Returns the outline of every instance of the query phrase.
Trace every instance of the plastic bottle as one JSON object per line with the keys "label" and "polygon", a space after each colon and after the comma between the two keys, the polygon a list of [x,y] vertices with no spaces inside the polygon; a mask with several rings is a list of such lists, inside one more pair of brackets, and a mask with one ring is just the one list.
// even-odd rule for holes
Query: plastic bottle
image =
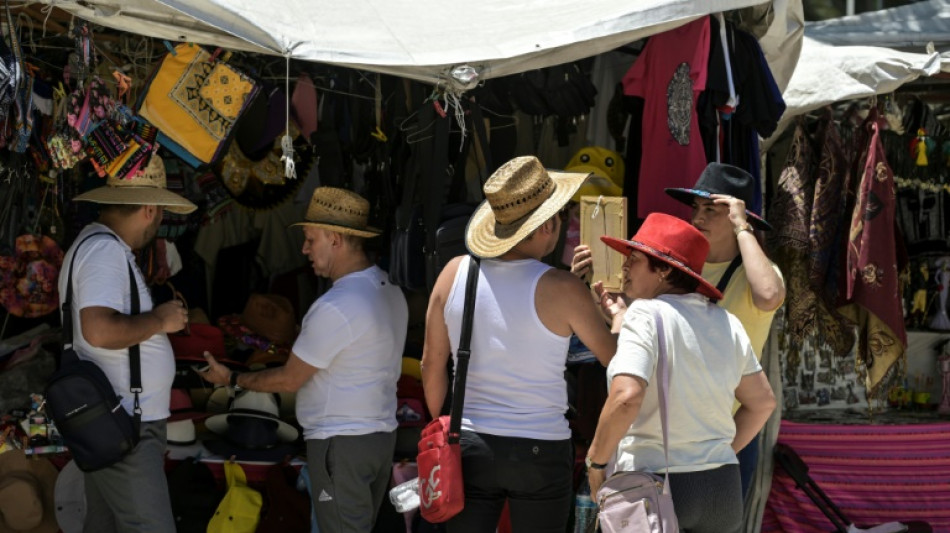
{"label": "plastic bottle", "polygon": [[390,500],[398,513],[403,513],[416,509],[420,506],[419,489],[419,479],[417,477],[402,483],[392,488],[389,492]]}
{"label": "plastic bottle", "polygon": [[575,522],[574,533],[586,533],[593,530],[593,525],[596,519],[598,510],[596,505],[591,496],[589,485],[585,477],[576,494],[575,501]]}

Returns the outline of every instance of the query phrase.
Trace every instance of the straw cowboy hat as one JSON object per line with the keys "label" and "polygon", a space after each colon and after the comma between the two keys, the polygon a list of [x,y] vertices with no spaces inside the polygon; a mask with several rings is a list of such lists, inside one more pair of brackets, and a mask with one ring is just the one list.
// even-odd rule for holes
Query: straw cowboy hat
{"label": "straw cowboy hat", "polygon": [[[692,205],[696,196],[709,199],[711,194],[720,194],[734,197],[743,200],[746,206],[750,206],[754,204],[755,188],[754,179],[749,173],[742,169],[731,165],[713,162],[707,165],[692,189],[678,188],[666,188],[665,191],[668,195],[685,204]],[[771,225],[758,215],[747,209],[746,213],[748,222],[758,230],[768,231],[772,229]]]}
{"label": "straw cowboy hat", "polygon": [[153,154],[148,164],[142,173],[129,178],[116,178],[109,175],[105,185],[76,196],[73,200],[105,204],[154,205],[162,206],[170,212],[180,214],[188,214],[196,210],[197,206],[180,195],[167,190],[166,185],[166,175],[163,161],[157,154]]}
{"label": "straw cowboy hat", "polygon": [[349,190],[332,187],[318,187],[313,193],[309,206],[303,221],[291,225],[302,225],[319,227],[335,232],[367,238],[378,236],[382,231],[368,225],[370,203],[361,196]]}
{"label": "straw cowboy hat", "polygon": [[558,212],[567,203],[590,174],[552,171],[546,170],[534,155],[513,158],[496,170],[484,185],[485,199],[472,216],[466,229],[466,245],[470,252],[482,258],[491,258],[503,255]]}
{"label": "straw cowboy hat", "polygon": [[722,293],[701,277],[701,272],[709,250],[709,242],[701,232],[689,223],[677,217],[661,213],[650,213],[635,235],[629,241],[601,235],[602,242],[626,256],[634,249],[660,260],[696,279],[699,283],[696,292],[717,300],[722,299]]}
{"label": "straw cowboy hat", "polygon": [[54,533],[59,530],[55,515],[54,492],[58,471],[48,460],[40,458],[27,459],[22,450],[12,450],[0,454],[0,533]]}

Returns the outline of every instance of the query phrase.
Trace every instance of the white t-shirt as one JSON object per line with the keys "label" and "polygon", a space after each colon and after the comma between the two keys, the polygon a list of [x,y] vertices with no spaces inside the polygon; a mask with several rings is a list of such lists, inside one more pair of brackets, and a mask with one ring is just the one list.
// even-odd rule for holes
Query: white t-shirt
{"label": "white t-shirt", "polygon": [[[130,371],[128,349],[112,350],[91,346],[82,335],[79,310],[89,307],[106,307],[124,314],[131,314],[131,299],[128,264],[132,263],[140,300],[140,313],[152,311],[153,303],[142,275],[135,262],[132,251],[124,241],[105,235],[97,235],[85,242],[79,249],[72,275],[73,298],[72,302],[73,344],[81,359],[90,360],[99,365],[111,383],[123,406],[131,414],[135,397],[130,391]],[[170,409],[170,393],[175,371],[174,355],[166,333],[158,333],[140,344],[141,376],[143,392],[139,394],[143,421],[153,421],[168,418]],[[88,235],[99,232],[114,234],[108,227],[99,223],[91,223],[82,230],[65,256],[59,278],[58,287],[61,301],[65,300],[67,288],[67,273],[77,245]]]}
{"label": "white t-shirt", "polygon": [[616,459],[616,470],[662,471],[665,465],[658,399],[659,376],[656,372],[658,351],[654,310],[658,311],[663,323],[670,375],[667,395],[670,472],[689,472],[706,470],[738,462],[730,444],[736,434],[732,411],[735,390],[742,377],[761,370],[747,335],[736,317],[697,293],[682,295],[664,295],[652,300],[635,300],[625,314],[616,354],[607,368],[608,387],[614,376],[625,374],[641,377],[649,383],[639,414],[619,443]]}
{"label": "white t-shirt", "polygon": [[303,319],[301,331],[293,346],[293,354],[319,370],[297,391],[296,416],[304,431],[304,439],[323,439],[340,435],[356,435],[393,431],[396,427],[396,384],[401,372],[401,365],[408,322],[408,307],[401,289],[389,282],[388,275],[376,266],[346,275],[336,281],[331,288],[312,305]]}

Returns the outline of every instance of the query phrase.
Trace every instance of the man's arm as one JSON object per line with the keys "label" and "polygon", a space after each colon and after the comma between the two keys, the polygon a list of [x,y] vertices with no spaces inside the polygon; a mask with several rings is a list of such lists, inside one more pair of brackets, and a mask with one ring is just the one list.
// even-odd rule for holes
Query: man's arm
{"label": "man's arm", "polygon": [[785,286],[783,280],[773,267],[772,263],[765,254],[756,237],[752,232],[742,231],[737,236],[740,253],[750,287],[754,306],[763,311],[772,311],[779,307],[785,299]]}
{"label": "man's arm", "polygon": [[183,330],[187,320],[187,311],[180,300],[173,300],[162,304],[151,311],[137,315],[127,315],[110,308],[98,306],[82,308],[80,312],[80,325],[83,338],[91,345],[95,347],[114,350],[127,348],[145,341],[156,334],[163,332],[168,333]]}
{"label": "man's arm", "polygon": [[421,366],[422,380],[426,402],[430,415],[434,418],[439,417],[448,389],[448,377],[446,371],[448,360],[451,355],[451,348],[447,326],[444,319],[444,307],[463,256],[459,256],[451,260],[441,272],[433,288],[428,307],[426,317],[425,340]]}
{"label": "man's arm", "polygon": [[735,392],[735,397],[742,404],[734,416],[736,432],[732,445],[733,450],[737,452],[743,449],[759,432],[777,405],[773,392],[764,372],[760,371],[742,377],[740,383]]}
{"label": "man's arm", "polygon": [[[244,389],[261,392],[297,392],[319,369],[306,363],[295,354],[291,353],[286,363],[282,366],[251,372],[239,372],[235,377],[237,386]],[[207,370],[198,372],[201,377],[210,382],[217,385],[230,385],[233,371],[218,362],[207,350],[204,355],[209,365]]]}
{"label": "man's arm", "polygon": [[611,325],[610,330],[604,323],[604,315],[592,299],[590,291],[584,283],[566,271],[551,269],[541,277],[535,297],[538,316],[548,329],[557,334],[564,335],[576,334],[605,367],[616,352],[617,338],[626,307],[619,298],[615,299],[603,291],[601,282],[595,283],[595,289],[601,297],[601,306],[609,317]]}

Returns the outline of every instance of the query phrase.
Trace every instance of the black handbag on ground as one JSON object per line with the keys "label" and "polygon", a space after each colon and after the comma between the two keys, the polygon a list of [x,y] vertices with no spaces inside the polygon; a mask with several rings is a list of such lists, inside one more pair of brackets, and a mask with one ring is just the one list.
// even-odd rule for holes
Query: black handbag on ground
{"label": "black handbag on ground", "polygon": [[[80,360],[73,347],[72,310],[72,272],[79,246],[95,235],[106,235],[115,238],[111,233],[99,232],[88,236],[77,246],[69,266],[66,297],[62,306],[63,338],[63,349],[59,368],[47,382],[45,394],[47,412],[54,422],[79,469],[85,472],[95,471],[116,463],[135,448],[138,442],[141,413],[138,396],[142,390],[139,344],[129,347],[130,365],[130,390],[134,395],[134,412],[131,416],[121,405],[120,400],[102,369],[92,361]],[[128,264],[132,303],[131,315],[139,314],[139,294],[131,264]]]}

